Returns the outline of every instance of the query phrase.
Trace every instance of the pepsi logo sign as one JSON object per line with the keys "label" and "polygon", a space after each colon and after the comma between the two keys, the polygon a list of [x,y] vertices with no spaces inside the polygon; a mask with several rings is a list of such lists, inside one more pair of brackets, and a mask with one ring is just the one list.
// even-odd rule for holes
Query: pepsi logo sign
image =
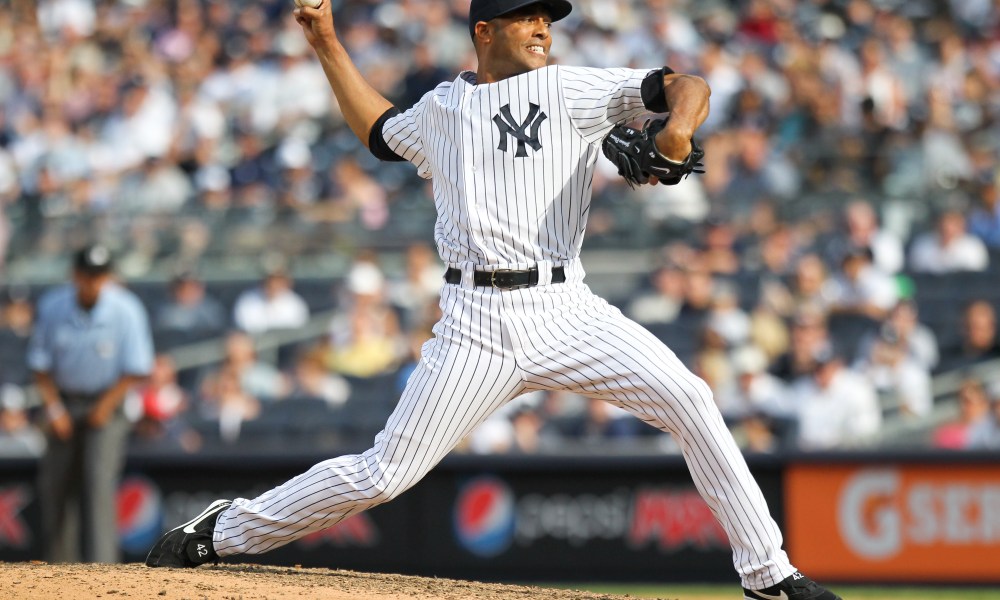
{"label": "pepsi logo sign", "polygon": [[143,477],[130,477],[122,482],[118,490],[117,502],[118,518],[118,530],[122,549],[129,553],[145,553],[158,538],[162,532],[163,514],[160,490],[155,484]]}
{"label": "pepsi logo sign", "polygon": [[499,555],[510,547],[514,534],[515,522],[515,508],[514,497],[509,487],[502,481],[494,477],[487,476],[474,479],[463,486],[457,497],[453,514],[454,531],[459,542],[466,550],[478,556],[487,558]]}

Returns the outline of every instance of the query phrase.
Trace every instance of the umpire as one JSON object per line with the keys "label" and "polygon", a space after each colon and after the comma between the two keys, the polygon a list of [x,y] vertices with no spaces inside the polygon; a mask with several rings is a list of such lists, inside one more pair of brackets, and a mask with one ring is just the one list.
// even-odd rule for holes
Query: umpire
{"label": "umpire", "polygon": [[116,492],[124,462],[129,427],[120,405],[128,389],[151,371],[154,350],[146,311],[135,295],[113,282],[111,250],[102,245],[92,245],[79,250],[74,259],[71,283],[48,291],[39,302],[37,325],[28,350],[28,364],[35,376],[48,420],[48,447],[39,467],[39,487],[46,559],[53,562],[117,562],[119,558],[116,512]]}

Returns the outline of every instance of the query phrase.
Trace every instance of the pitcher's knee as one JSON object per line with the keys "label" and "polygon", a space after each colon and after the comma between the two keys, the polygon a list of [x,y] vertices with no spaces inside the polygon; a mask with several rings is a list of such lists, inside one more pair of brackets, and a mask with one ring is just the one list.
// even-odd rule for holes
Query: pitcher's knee
{"label": "pitcher's knee", "polygon": [[413,470],[399,464],[393,464],[383,460],[376,460],[369,473],[370,478],[368,490],[364,493],[371,504],[380,504],[392,500],[400,495],[419,480],[420,476],[416,475]]}
{"label": "pitcher's knee", "polygon": [[656,394],[660,402],[669,405],[679,402],[689,407],[707,408],[716,406],[712,390],[705,381],[692,374],[686,378],[669,382],[665,382],[661,389],[657,389]]}
{"label": "pitcher's knee", "polygon": [[395,499],[410,487],[401,478],[395,477],[387,477],[379,479],[373,480],[371,488],[366,492],[366,496],[369,502],[373,505],[381,504]]}

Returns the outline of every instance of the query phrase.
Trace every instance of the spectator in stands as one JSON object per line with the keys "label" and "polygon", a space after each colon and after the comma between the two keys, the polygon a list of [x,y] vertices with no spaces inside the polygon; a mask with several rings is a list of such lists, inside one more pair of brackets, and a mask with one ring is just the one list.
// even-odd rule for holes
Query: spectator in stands
{"label": "spectator in stands", "polygon": [[158,354],[155,359],[153,369],[149,378],[142,386],[131,391],[126,400],[126,411],[134,414],[136,421],[134,432],[135,440],[141,444],[152,445],[165,448],[175,448],[187,453],[196,452],[201,446],[201,437],[185,422],[183,415],[189,410],[189,399],[186,391],[178,385],[176,366],[172,358],[165,354]]}
{"label": "spectator in stands", "polygon": [[[6,206],[17,201],[20,191],[20,183],[14,158],[6,148],[0,146],[0,205]],[[10,234],[9,223],[6,218],[6,211],[0,211],[0,260],[0,272],[2,272],[5,262],[7,246]],[[0,134],[4,146],[9,142],[7,134]],[[0,121],[0,127],[6,128]]]}
{"label": "spectator in stands", "polygon": [[893,306],[898,302],[899,296],[897,285],[893,279],[873,266],[871,249],[865,247],[853,247],[847,250],[841,261],[841,269],[834,279],[830,295],[830,312],[854,314],[879,320],[885,317]]}
{"label": "spectator in stands", "polygon": [[295,329],[305,325],[309,318],[309,309],[305,301],[293,290],[291,277],[284,267],[273,267],[268,270],[259,286],[244,292],[238,297],[234,306],[234,322],[239,329],[251,334],[258,334],[277,329]]}
{"label": "spectator in stands", "polygon": [[[912,301],[907,299],[897,303],[890,312],[883,326],[891,329],[905,347],[908,357],[924,369],[930,371],[938,365],[939,355],[937,338],[931,329],[919,321],[917,305]],[[871,356],[872,348],[878,337],[879,332],[875,331],[864,337],[859,345],[858,356]]]}
{"label": "spectator in stands", "polygon": [[815,310],[806,308],[800,311],[794,316],[792,324],[790,348],[786,353],[780,356],[771,364],[769,372],[789,385],[803,376],[813,373],[815,369],[814,357],[819,350],[830,343],[825,314]]}
{"label": "spectator in stands", "polygon": [[765,413],[752,413],[741,420],[739,424],[733,431],[733,435],[737,443],[744,452],[769,454],[779,451],[783,445],[782,437],[775,429],[785,429],[774,426],[774,418]]}
{"label": "spectator in stands", "polygon": [[694,356],[685,359],[681,353],[680,345],[675,346],[674,350],[681,359],[692,365],[692,370],[713,390],[721,389],[733,379],[733,374],[730,356],[730,345],[725,336],[725,332],[710,319],[706,319],[698,333],[698,345],[694,350]]}
{"label": "spectator in stands", "polygon": [[757,347],[764,352],[769,364],[788,351],[790,344],[790,335],[788,326],[785,320],[767,306],[761,303],[753,311],[750,315],[750,343]]}
{"label": "spectator in stands", "polygon": [[792,274],[797,260],[802,253],[802,249],[799,242],[796,238],[796,233],[793,227],[786,223],[782,223],[763,237],[758,247],[751,250],[745,260],[744,268],[761,273],[762,277],[766,275],[781,277]]}
{"label": "spectator in stands", "polygon": [[289,396],[293,398],[304,398],[320,400],[332,406],[341,406],[346,402],[350,394],[350,384],[342,377],[335,373],[331,373],[326,367],[322,353],[322,349],[305,352],[296,362],[292,379],[292,385]]}
{"label": "spectator in stands", "polygon": [[936,448],[955,450],[968,448],[970,440],[970,433],[974,428],[987,419],[990,411],[990,398],[982,382],[974,378],[967,378],[962,381],[958,391],[958,415],[952,420],[939,426],[933,433],[931,443]]}
{"label": "spectator in stands", "polygon": [[[199,167],[194,176],[199,206],[203,211],[203,217],[217,221],[224,219],[233,203],[234,192],[230,173],[223,166],[216,164],[207,164]],[[181,251],[183,255],[189,256],[195,253],[188,249],[186,245],[182,245]],[[181,230],[187,235],[193,227],[189,226]],[[182,238],[182,242],[187,241]]]}
{"label": "spectator in stands", "polygon": [[882,416],[875,388],[865,377],[846,368],[841,357],[837,355],[832,346],[825,346],[816,352],[812,358],[815,366],[812,374],[801,377],[790,390],[798,420],[798,443],[801,448],[807,450],[822,450],[858,446],[870,441],[878,432],[881,426]]}
{"label": "spectator in stands", "polygon": [[430,246],[422,243],[415,243],[407,247],[405,259],[405,269],[402,277],[392,279],[388,282],[387,289],[388,298],[392,305],[400,311],[402,316],[402,326],[406,329],[411,329],[419,324],[423,319],[426,306],[430,303],[438,303],[443,282],[443,269]]}
{"label": "spectator in stands", "polygon": [[684,264],[684,299],[677,320],[694,329],[702,329],[711,311],[715,280],[699,261],[692,264]]}
{"label": "spectator in stands", "polygon": [[171,155],[176,156],[180,164],[190,167],[197,161],[199,155],[211,154],[217,144],[227,132],[227,125],[225,115],[218,104],[204,95],[198,93],[198,88],[195,82],[181,80],[176,89],[178,105],[178,121],[173,133],[173,139],[171,143]]}
{"label": "spectator in stands", "polygon": [[326,359],[327,368],[343,375],[368,377],[387,372],[399,366],[408,354],[407,340],[401,333],[398,318],[385,299],[385,285],[383,273],[373,262],[359,261],[352,268],[347,279],[348,296],[345,307],[335,316],[330,325],[330,345]]}
{"label": "spectator in stands", "polygon": [[829,277],[826,266],[818,254],[808,253],[798,258],[790,284],[786,287],[782,280],[772,278],[767,285],[761,286],[761,301],[778,314],[790,318],[797,310],[806,309],[822,312],[829,310],[836,286]]}
{"label": "spectator in stands", "polygon": [[136,213],[172,214],[180,211],[193,195],[194,187],[189,177],[173,162],[161,156],[146,158],[139,168],[129,171],[123,178],[121,185],[121,193],[123,200],[118,203],[117,208],[123,212]]}
{"label": "spectator in stands", "polygon": [[406,339],[406,351],[401,361],[401,365],[396,374],[396,391],[401,394],[410,376],[416,368],[422,356],[422,350],[424,343],[433,337],[433,323],[437,322],[438,318],[428,318],[404,334]]}
{"label": "spectator in stands", "polygon": [[548,445],[549,439],[544,427],[545,423],[542,414],[542,406],[548,395],[544,392],[531,392],[522,395],[508,403],[495,412],[469,434],[465,443],[468,451],[474,454],[528,454],[535,453]]}
{"label": "spectator in stands", "polygon": [[984,300],[976,300],[969,303],[964,310],[961,331],[961,338],[957,344],[943,351],[940,366],[940,371],[947,371],[965,367],[1000,358],[1000,339],[998,335],[996,311],[990,303]]}
{"label": "spectator in stands", "polygon": [[986,246],[994,250],[1000,250],[1000,195],[995,175],[978,187],[977,192],[978,205],[973,209],[969,218],[969,232],[981,239]]}
{"label": "spectator in stands", "polygon": [[403,110],[414,105],[427,92],[435,88],[439,82],[448,79],[449,73],[439,65],[435,63],[427,45],[421,43],[414,46],[412,55],[413,59],[413,66],[404,79],[402,87],[402,95],[398,106]]}
{"label": "spectator in stands", "polygon": [[281,182],[280,186],[282,209],[299,210],[314,204],[320,195],[320,185],[313,168],[314,158],[309,145],[303,140],[293,137],[282,142],[277,150],[277,163],[280,169]]}
{"label": "spectator in stands", "polygon": [[154,331],[173,331],[197,334],[210,334],[223,332],[228,325],[225,310],[219,302],[207,294],[205,285],[193,271],[183,271],[174,278],[170,285],[170,298],[155,311],[154,324]]}
{"label": "spectator in stands", "polygon": [[878,121],[888,127],[898,129],[906,127],[908,117],[904,83],[900,77],[892,71],[892,66],[887,57],[882,41],[868,36],[862,43],[859,49],[859,56],[861,60],[861,78],[865,96],[870,97],[874,103],[874,113]]}
{"label": "spectator in stands", "polygon": [[745,344],[749,336],[751,323],[750,318],[740,307],[739,291],[732,282],[719,279],[714,282],[713,287],[711,307],[706,319],[706,325],[714,334],[719,335],[726,348],[732,348]]}
{"label": "spectator in stands", "polygon": [[638,434],[638,430],[641,423],[625,410],[602,400],[587,398],[586,403],[586,409],[581,419],[577,420],[566,432],[569,438],[575,441],[590,444],[611,440],[624,440],[633,438]]}
{"label": "spectator in stands", "polygon": [[790,411],[786,405],[786,386],[781,380],[767,372],[767,356],[757,346],[747,345],[736,349],[732,355],[732,362],[735,378],[731,383],[722,387],[715,396],[721,412],[727,421],[737,423],[756,414],[773,415],[785,415]]}
{"label": "spectator in stands", "polygon": [[879,227],[878,219],[875,210],[868,201],[861,199],[854,199],[846,205],[843,212],[844,231],[832,240],[828,254],[832,261],[840,260],[851,248],[864,247],[871,249],[873,257],[873,265],[885,274],[895,274],[903,268],[904,256],[902,243],[893,233]]}
{"label": "spectator in stands", "polygon": [[929,415],[933,401],[930,372],[928,368],[911,357],[907,341],[901,337],[894,326],[885,323],[869,348],[869,354],[859,357],[856,369],[867,376],[884,399],[883,407],[896,407],[902,415],[909,417],[925,417]]}
{"label": "spectator in stands", "polygon": [[25,358],[33,329],[35,312],[26,287],[12,286],[5,291],[5,302],[0,313],[0,383],[11,383],[21,386],[29,385],[33,380]]}
{"label": "spectator in stands", "polygon": [[202,395],[211,398],[220,398],[223,394],[216,388],[223,383],[221,377],[235,377],[241,391],[257,400],[264,401],[277,401],[285,398],[289,391],[289,383],[286,377],[275,367],[258,359],[254,340],[247,334],[239,331],[235,331],[228,334],[225,341],[225,355],[221,367],[202,382]]}
{"label": "spectator in stands", "polygon": [[[731,144],[727,149],[729,155],[724,157],[729,163],[727,172],[730,176],[725,187],[718,190],[720,196],[727,198],[729,204],[736,213],[742,215],[748,213],[754,204],[764,198],[792,198],[799,191],[800,177],[786,153],[781,148],[776,148],[767,133],[754,126],[743,125],[732,130]],[[712,87],[713,97],[717,88],[706,78]],[[711,114],[705,125],[710,127],[709,123],[712,119]],[[712,114],[722,114],[713,109]]]}
{"label": "spectator in stands", "polygon": [[722,218],[714,218],[706,221],[703,238],[704,246],[700,251],[701,262],[708,271],[715,275],[731,275],[740,270],[740,258],[734,249],[735,241],[735,235],[731,224]]}
{"label": "spectator in stands", "polygon": [[914,272],[939,274],[964,271],[982,271],[988,268],[989,257],[983,241],[966,231],[965,215],[957,209],[949,209],[941,213],[937,218],[934,231],[921,234],[915,240],[910,250],[909,266]]}
{"label": "spectator in stands", "polygon": [[261,405],[260,400],[245,390],[241,383],[240,373],[231,365],[226,364],[215,375],[210,386],[206,387],[202,397],[201,409],[204,416],[218,421],[220,438],[226,443],[233,443],[238,440],[244,422],[256,419],[260,415]]}
{"label": "spectator in stands", "polygon": [[375,231],[385,227],[389,218],[389,208],[387,194],[383,186],[366,172],[354,157],[344,156],[334,166],[330,174],[329,191],[325,201],[316,205],[309,213],[309,218],[318,221],[355,223],[364,230]]}
{"label": "spectator in stands", "polygon": [[537,454],[545,445],[545,438],[543,434],[545,426],[544,420],[537,409],[527,406],[521,406],[510,415],[512,433],[510,446],[505,451],[509,454]]}
{"label": "spectator in stands", "polygon": [[990,409],[987,415],[969,430],[966,448],[972,450],[1000,450],[1000,385],[994,384],[990,391]]}
{"label": "spectator in stands", "polygon": [[231,182],[238,194],[246,192],[248,188],[259,187],[266,187],[270,189],[276,189],[280,179],[280,169],[274,149],[266,144],[263,138],[250,128],[244,127],[236,131],[237,135],[236,141],[237,161],[230,169]]}
{"label": "spectator in stands", "polygon": [[45,437],[37,427],[31,422],[26,407],[26,400],[24,390],[15,384],[3,383],[0,387],[0,458],[10,458],[39,457],[44,453],[46,445]]}
{"label": "spectator in stands", "polygon": [[650,276],[652,289],[641,291],[634,296],[629,303],[626,312],[629,317],[643,324],[659,324],[673,322],[679,314],[684,301],[685,291],[685,275],[682,269],[673,264],[666,264],[656,269]]}
{"label": "spectator in stands", "polygon": [[808,308],[812,310],[823,312],[829,310],[832,299],[835,293],[834,289],[836,284],[830,278],[826,266],[818,254],[805,254],[798,259],[795,266],[794,277],[791,290],[793,308],[798,309]]}

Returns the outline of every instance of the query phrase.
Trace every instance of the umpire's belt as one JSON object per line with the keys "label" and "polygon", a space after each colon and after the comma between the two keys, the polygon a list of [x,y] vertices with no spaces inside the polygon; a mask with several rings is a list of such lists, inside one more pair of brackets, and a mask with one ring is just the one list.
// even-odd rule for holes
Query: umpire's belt
{"label": "umpire's belt", "polygon": [[63,403],[66,410],[74,420],[85,418],[96,404],[103,394],[103,392],[91,393],[76,393],[63,390],[59,390],[60,399]]}
{"label": "umpire's belt", "polygon": [[[492,271],[474,271],[473,280],[475,286],[484,287],[491,287],[504,290],[509,290],[537,286],[539,281],[539,271],[537,267],[524,270],[499,269]],[[444,278],[447,284],[460,284],[462,280],[462,270],[451,267],[446,270]],[[565,271],[563,267],[558,266],[551,268],[551,283],[562,283],[566,281]]]}

